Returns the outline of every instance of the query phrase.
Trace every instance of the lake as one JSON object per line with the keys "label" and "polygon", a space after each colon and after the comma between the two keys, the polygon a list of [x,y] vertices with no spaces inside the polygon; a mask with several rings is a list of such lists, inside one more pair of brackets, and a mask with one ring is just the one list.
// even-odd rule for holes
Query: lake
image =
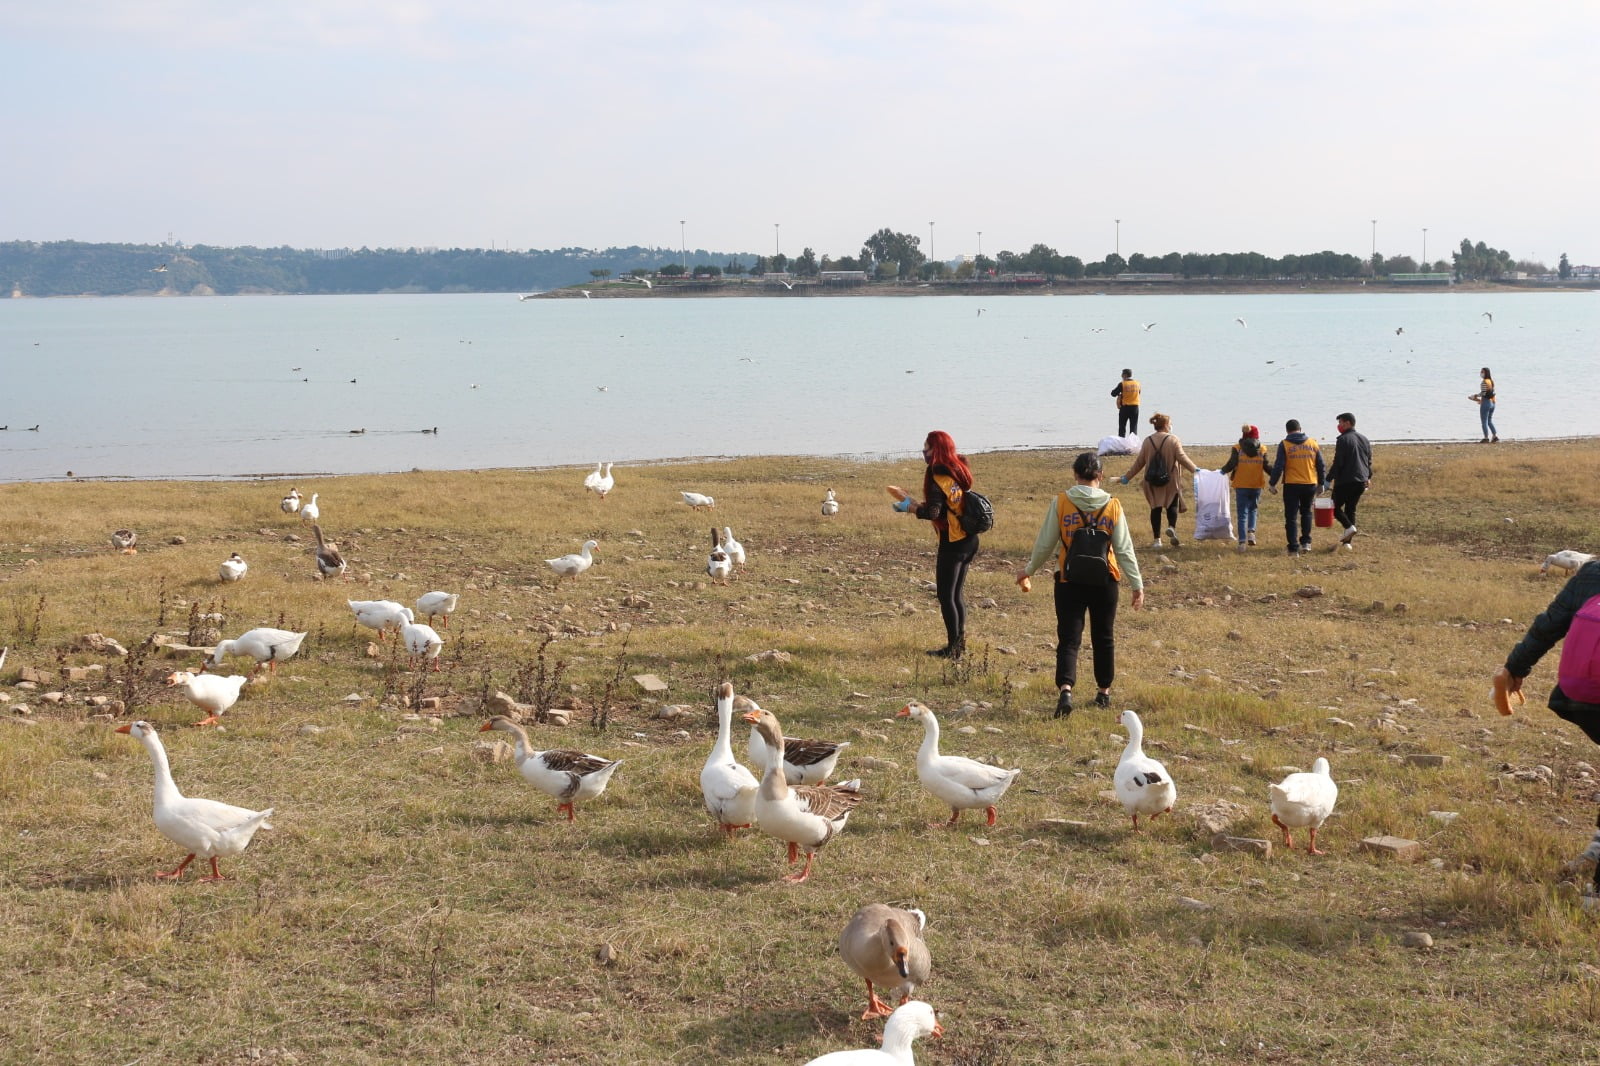
{"label": "lake", "polygon": [[1144,383],[1143,414],[1165,410],[1186,443],[1228,443],[1247,420],[1275,442],[1286,418],[1298,417],[1315,437],[1332,438],[1335,414],[1350,409],[1373,440],[1477,440],[1477,369],[1492,366],[1501,398],[1496,424],[1505,439],[1600,434],[1600,294],[1434,292],[1410,294],[520,300],[514,295],[1,300],[0,481],[78,477],[199,478],[638,462],[696,455],[914,455],[928,429],[945,428],[965,451],[1090,445],[1116,428],[1111,389],[1125,365]]}

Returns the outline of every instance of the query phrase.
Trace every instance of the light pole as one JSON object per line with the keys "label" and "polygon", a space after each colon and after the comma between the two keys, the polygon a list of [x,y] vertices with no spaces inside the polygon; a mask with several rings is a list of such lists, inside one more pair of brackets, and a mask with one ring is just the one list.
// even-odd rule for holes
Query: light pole
{"label": "light pole", "polygon": [[930,234],[929,245],[928,260],[931,266],[934,260],[934,222],[930,220],[929,225]]}
{"label": "light pole", "polygon": [[977,231],[977,255],[980,259],[982,255],[981,245],[982,230]]}
{"label": "light pole", "polygon": [[1120,259],[1120,218],[1114,220],[1116,226],[1114,252]]}
{"label": "light pole", "polygon": [[680,250],[682,257],[682,263],[685,273],[687,273],[687,260],[686,253],[685,232],[684,228],[686,224],[685,220],[680,220]]}
{"label": "light pole", "polygon": [[1376,230],[1377,219],[1371,219],[1372,233],[1372,245],[1371,258],[1369,261],[1375,270],[1376,250],[1375,252]]}
{"label": "light pole", "polygon": [[1422,227],[1422,248],[1423,270],[1427,270],[1426,240],[1428,229],[1427,227]]}
{"label": "light pole", "polygon": [[780,243],[780,223],[774,223],[775,235],[775,258],[781,254]]}

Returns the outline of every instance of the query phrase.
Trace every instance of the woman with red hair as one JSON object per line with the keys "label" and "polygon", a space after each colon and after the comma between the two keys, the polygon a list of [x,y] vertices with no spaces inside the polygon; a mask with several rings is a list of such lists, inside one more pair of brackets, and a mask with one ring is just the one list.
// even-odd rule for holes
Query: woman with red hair
{"label": "woman with red hair", "polygon": [[964,651],[965,611],[962,595],[967,572],[979,549],[978,535],[965,532],[961,525],[964,495],[972,486],[973,480],[966,458],[958,453],[951,435],[942,431],[932,431],[927,435],[922,452],[926,465],[921,503],[895,485],[887,488],[897,500],[895,509],[931,522],[939,537],[936,565],[936,592],[947,635],[946,646],[927,652],[934,657],[959,659]]}

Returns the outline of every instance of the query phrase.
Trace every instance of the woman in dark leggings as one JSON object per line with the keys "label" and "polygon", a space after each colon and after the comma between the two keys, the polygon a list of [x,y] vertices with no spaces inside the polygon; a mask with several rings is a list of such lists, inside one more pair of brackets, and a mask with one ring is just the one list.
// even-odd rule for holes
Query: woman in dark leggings
{"label": "woman in dark leggings", "polygon": [[922,503],[894,485],[888,491],[898,499],[894,509],[931,522],[939,537],[936,565],[936,591],[947,636],[946,646],[927,652],[933,657],[959,659],[964,651],[966,614],[963,599],[964,584],[968,570],[979,549],[978,535],[964,532],[960,523],[964,493],[972,487],[972,476],[965,457],[959,454],[950,434],[933,430],[926,438],[922,453],[926,464]]}
{"label": "woman in dark leggings", "polygon": [[[1141,487],[1150,509],[1150,523],[1152,531],[1152,548],[1161,549],[1163,528],[1170,546],[1176,549],[1181,543],[1176,529],[1177,517],[1183,507],[1180,468],[1195,473],[1197,468],[1184,451],[1181,441],[1172,433],[1170,415],[1156,412],[1149,420],[1154,432],[1145,438],[1133,465],[1119,480],[1124,486],[1143,471],[1147,473]],[[1147,469],[1158,455],[1167,472],[1167,481],[1157,486],[1150,481]]]}

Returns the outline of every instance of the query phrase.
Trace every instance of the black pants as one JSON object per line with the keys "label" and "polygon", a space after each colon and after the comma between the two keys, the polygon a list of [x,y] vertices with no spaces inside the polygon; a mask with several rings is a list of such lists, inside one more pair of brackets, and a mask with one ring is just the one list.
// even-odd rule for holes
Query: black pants
{"label": "black pants", "polygon": [[1075,585],[1065,581],[1056,581],[1054,597],[1058,642],[1055,677],[1057,687],[1076,685],[1078,660],[1086,612],[1088,616],[1095,680],[1100,689],[1109,689],[1114,681],[1115,669],[1114,627],[1120,587],[1114,582],[1102,587]]}
{"label": "black pants", "polygon": [[1137,426],[1140,407],[1136,405],[1123,405],[1118,408],[1118,436],[1126,436],[1135,431]]}
{"label": "black pants", "polygon": [[[1285,524],[1287,547],[1292,550],[1311,545],[1312,513],[1317,486],[1313,484],[1294,484],[1284,483],[1281,488],[1285,510]],[[1300,527],[1298,540],[1296,534],[1296,518]]]}
{"label": "black pants", "polygon": [[[1179,511],[1177,499],[1164,508],[1159,507],[1153,508],[1150,513],[1150,520],[1154,538],[1159,541],[1162,536],[1163,529],[1168,526],[1175,528]],[[1165,511],[1166,522],[1164,527],[1162,521],[1163,511]]]}
{"label": "black pants", "polygon": [[1335,520],[1345,529],[1355,526],[1356,509],[1365,490],[1365,484],[1361,482],[1335,483],[1331,495]]}
{"label": "black pants", "polygon": [[947,634],[947,644],[952,647],[963,643],[966,613],[963,598],[964,583],[969,568],[979,549],[978,536],[970,534],[958,541],[952,543],[942,537],[936,556],[936,593]]}

